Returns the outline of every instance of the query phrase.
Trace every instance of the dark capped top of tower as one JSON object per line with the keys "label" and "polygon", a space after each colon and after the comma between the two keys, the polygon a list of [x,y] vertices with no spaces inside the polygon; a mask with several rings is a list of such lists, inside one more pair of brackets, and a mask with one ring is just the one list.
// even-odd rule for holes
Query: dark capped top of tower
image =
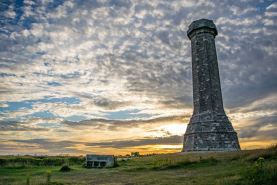
{"label": "dark capped top of tower", "polygon": [[213,31],[215,36],[216,36],[218,32],[217,31],[216,27],[213,21],[208,19],[198,19],[200,20],[196,20],[192,22],[189,26],[189,28],[187,32],[187,36],[191,39],[192,32],[193,33],[195,30],[199,30],[204,28],[205,30],[205,28]]}

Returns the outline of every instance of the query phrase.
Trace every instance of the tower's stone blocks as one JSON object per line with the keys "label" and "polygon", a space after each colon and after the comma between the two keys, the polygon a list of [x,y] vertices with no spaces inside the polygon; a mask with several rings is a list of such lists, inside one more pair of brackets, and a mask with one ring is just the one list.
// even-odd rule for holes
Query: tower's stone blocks
{"label": "tower's stone blocks", "polygon": [[238,140],[237,135],[224,111],[222,97],[219,74],[215,42],[215,37],[217,34],[217,30],[215,25],[212,20],[201,19],[192,22],[187,33],[188,36],[191,41],[192,59],[193,90],[193,98],[194,110],[186,131],[184,136],[183,151],[187,152],[192,151],[229,151],[240,150],[240,146]]}

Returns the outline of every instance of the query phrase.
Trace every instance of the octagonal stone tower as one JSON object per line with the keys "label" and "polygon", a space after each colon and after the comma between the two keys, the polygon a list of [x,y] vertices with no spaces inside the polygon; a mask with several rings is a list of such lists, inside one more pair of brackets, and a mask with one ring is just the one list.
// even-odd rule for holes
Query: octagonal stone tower
{"label": "octagonal stone tower", "polygon": [[215,25],[212,20],[205,19],[201,19],[192,22],[187,32],[187,35],[191,41],[192,59],[193,90],[193,98],[194,110],[186,131],[183,144],[183,152],[198,151],[233,151],[240,150],[240,146],[238,141],[237,134],[234,130],[231,123],[225,113],[223,105],[221,89],[215,42],[215,37],[218,33]]}

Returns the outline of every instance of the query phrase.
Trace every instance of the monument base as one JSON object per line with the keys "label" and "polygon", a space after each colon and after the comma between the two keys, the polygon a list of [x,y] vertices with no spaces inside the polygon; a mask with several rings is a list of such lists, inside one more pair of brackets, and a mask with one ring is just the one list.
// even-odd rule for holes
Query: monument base
{"label": "monument base", "polygon": [[184,144],[182,152],[201,151],[236,151],[240,150],[240,148],[238,144],[237,136],[236,132],[232,132],[220,133],[216,132],[214,133],[196,133],[188,135],[184,135]]}
{"label": "monument base", "polygon": [[240,146],[238,140],[237,134],[234,130],[231,124],[226,115],[221,115],[211,116],[211,113],[210,116],[198,115],[194,115],[191,119],[184,136],[183,148],[182,152],[199,151],[236,151],[240,150]]}

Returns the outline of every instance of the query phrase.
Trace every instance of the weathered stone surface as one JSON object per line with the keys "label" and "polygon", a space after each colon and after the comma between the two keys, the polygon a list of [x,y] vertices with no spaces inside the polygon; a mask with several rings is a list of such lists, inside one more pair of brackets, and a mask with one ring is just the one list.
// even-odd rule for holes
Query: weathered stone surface
{"label": "weathered stone surface", "polygon": [[192,55],[193,94],[193,98],[194,110],[186,131],[184,136],[183,151],[187,152],[192,151],[229,151],[240,150],[240,146],[238,140],[237,135],[224,111],[223,104],[220,82],[215,42],[215,37],[218,33],[215,25],[212,20],[204,19],[193,21],[189,27],[187,34],[191,41]]}

